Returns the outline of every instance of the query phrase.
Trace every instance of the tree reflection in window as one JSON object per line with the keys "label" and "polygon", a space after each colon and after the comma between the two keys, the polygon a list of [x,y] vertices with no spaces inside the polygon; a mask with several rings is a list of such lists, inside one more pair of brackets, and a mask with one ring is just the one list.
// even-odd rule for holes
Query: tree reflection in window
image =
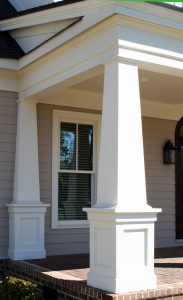
{"label": "tree reflection in window", "polygon": [[60,169],[71,170],[75,170],[76,168],[76,124],[62,122],[61,124],[61,128],[60,147]]}

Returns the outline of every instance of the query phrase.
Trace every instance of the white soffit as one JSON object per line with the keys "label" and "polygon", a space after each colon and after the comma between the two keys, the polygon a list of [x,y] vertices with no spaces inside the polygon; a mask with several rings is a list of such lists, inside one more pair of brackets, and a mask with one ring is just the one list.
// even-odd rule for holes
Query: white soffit
{"label": "white soffit", "polygon": [[[182,94],[183,96],[183,87],[182,78],[159,73],[158,72],[154,72],[143,70],[139,70],[140,89],[141,99],[146,99],[146,101],[164,104],[173,105],[179,105],[183,103]],[[103,93],[103,73],[96,76],[88,79],[82,82],[70,86],[70,89],[84,92]]]}

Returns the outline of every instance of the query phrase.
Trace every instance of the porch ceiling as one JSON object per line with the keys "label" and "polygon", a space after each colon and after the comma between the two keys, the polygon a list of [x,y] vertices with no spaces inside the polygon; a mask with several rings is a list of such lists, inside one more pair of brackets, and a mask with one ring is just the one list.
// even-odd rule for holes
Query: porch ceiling
{"label": "porch ceiling", "polygon": [[[68,94],[73,96],[77,94],[77,96],[82,95],[86,101],[95,100],[102,99],[103,88],[104,74],[104,70],[103,66],[99,66],[88,71],[82,73],[67,80],[41,91],[31,99],[35,99],[39,102],[45,103],[49,103],[56,104],[61,103],[61,95],[68,95]],[[162,73],[155,72],[139,69],[139,75],[141,100],[148,104],[154,103],[155,104],[162,104],[163,108],[168,103],[172,108],[172,104],[177,109],[180,104],[182,108],[183,100],[183,78],[169,75]],[[102,104],[100,102],[100,107]]]}
{"label": "porch ceiling", "polygon": [[[178,105],[183,103],[183,82],[182,78],[177,77],[163,74],[144,70],[139,70],[140,87],[141,99],[148,101]],[[71,86],[70,89],[88,92],[103,93],[103,74],[96,75],[98,76],[93,77]]]}

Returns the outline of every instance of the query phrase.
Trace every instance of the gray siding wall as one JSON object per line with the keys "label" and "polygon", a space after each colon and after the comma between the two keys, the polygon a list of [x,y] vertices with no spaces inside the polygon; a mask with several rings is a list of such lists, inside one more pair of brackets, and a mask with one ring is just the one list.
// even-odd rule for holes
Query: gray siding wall
{"label": "gray siding wall", "polygon": [[[176,123],[176,121],[163,120],[153,118],[143,117],[143,128],[144,144],[145,160],[147,187],[147,193],[148,203],[153,207],[159,207],[163,209],[163,213],[159,215],[155,233],[155,243],[156,247],[171,246],[175,246],[175,174],[173,165],[169,166],[162,164],[162,146],[167,139],[174,141],[174,134]],[[41,199],[43,202],[51,204],[52,190],[51,191],[52,179],[52,113],[53,109],[59,109],[59,106],[55,106],[46,104],[38,104],[37,113],[38,111],[38,131],[39,151],[40,173],[40,179]],[[77,253],[88,252],[89,248],[89,240],[88,229],[51,229],[51,205],[48,209],[46,216],[46,245],[47,255],[52,255],[70,253]]]}
{"label": "gray siding wall", "polygon": [[17,97],[17,93],[10,92],[0,91],[0,258],[6,257],[8,248],[8,229],[9,225],[8,216],[8,211],[6,205],[12,201],[13,191],[13,180],[14,172],[15,152],[16,134],[17,112],[17,103],[16,101]]}

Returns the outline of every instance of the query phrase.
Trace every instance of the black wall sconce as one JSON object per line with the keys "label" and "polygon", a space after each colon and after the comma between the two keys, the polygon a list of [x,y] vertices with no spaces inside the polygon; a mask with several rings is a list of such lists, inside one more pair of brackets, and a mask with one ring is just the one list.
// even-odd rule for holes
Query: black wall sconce
{"label": "black wall sconce", "polygon": [[166,164],[175,164],[175,147],[171,141],[169,140],[167,140],[164,145],[163,150],[163,163]]}

